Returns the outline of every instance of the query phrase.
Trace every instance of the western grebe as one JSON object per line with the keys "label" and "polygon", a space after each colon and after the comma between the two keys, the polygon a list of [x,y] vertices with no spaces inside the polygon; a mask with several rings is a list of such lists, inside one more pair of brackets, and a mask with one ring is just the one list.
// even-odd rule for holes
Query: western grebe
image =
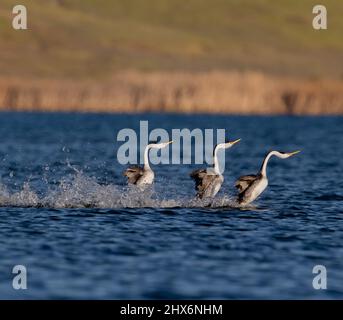
{"label": "western grebe", "polygon": [[194,171],[190,174],[191,178],[195,181],[195,188],[197,191],[197,197],[201,199],[210,197],[213,198],[219,191],[224,180],[224,178],[219,169],[219,164],[218,160],[217,155],[218,150],[222,149],[226,149],[231,147],[242,139],[240,139],[230,142],[222,143],[215,146],[213,153],[213,158],[214,164],[213,168],[203,169],[199,169]]}
{"label": "western grebe", "polygon": [[154,173],[149,164],[149,150],[153,148],[157,149],[161,149],[166,147],[174,141],[170,141],[168,142],[162,143],[152,142],[147,145],[144,151],[144,165],[143,167],[137,166],[130,167],[124,171],[123,175],[127,177],[128,180],[127,180],[129,184],[134,184],[139,186],[148,185],[152,184],[154,180]]}
{"label": "western grebe", "polygon": [[255,200],[265,190],[268,185],[267,173],[266,172],[268,162],[271,157],[275,156],[279,158],[284,159],[288,158],[300,152],[301,151],[297,151],[289,153],[282,152],[276,151],[270,151],[265,158],[263,162],[260,170],[257,175],[248,175],[242,176],[236,181],[235,186],[239,190],[238,201],[241,204],[248,204]]}

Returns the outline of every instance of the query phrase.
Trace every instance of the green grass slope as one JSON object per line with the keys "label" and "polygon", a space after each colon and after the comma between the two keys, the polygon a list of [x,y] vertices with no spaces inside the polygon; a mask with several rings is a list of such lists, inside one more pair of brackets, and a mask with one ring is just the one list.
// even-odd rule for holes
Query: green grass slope
{"label": "green grass slope", "polygon": [[[129,69],[148,70],[179,70],[200,71],[217,69],[224,70],[259,70],[270,73],[290,75],[318,77],[322,76],[343,77],[343,1],[339,0],[324,1],[328,11],[328,31],[315,31],[312,27],[312,9],[319,1],[304,0],[133,0],[0,0],[0,76],[72,77],[91,78],[99,78],[109,76],[117,70]],[[11,28],[12,8],[16,4],[27,5],[29,31],[16,31]]]}

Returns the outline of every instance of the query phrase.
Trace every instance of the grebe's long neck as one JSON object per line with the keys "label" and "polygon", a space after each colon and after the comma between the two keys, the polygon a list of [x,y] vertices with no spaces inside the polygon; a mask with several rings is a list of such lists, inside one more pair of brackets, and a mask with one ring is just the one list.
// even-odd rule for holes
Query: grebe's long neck
{"label": "grebe's long neck", "polygon": [[267,177],[267,166],[268,162],[273,155],[275,155],[275,153],[276,152],[272,151],[268,153],[263,162],[261,167],[260,172],[263,175],[261,176]]}
{"label": "grebe's long neck", "polygon": [[214,150],[213,154],[214,166],[214,171],[217,175],[221,175],[220,169],[219,166],[219,162],[218,158],[217,153],[220,148],[221,147],[217,147],[219,146],[217,145]]}
{"label": "grebe's long neck", "polygon": [[146,146],[144,153],[144,170],[151,170],[149,163],[149,151],[151,147],[150,143],[149,145]]}

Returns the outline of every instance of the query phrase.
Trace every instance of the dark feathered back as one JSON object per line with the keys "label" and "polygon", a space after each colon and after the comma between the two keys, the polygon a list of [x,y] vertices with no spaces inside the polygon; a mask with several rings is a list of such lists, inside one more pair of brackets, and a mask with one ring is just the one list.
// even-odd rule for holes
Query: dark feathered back
{"label": "dark feathered back", "polygon": [[197,196],[201,199],[202,199],[206,190],[214,180],[218,178],[218,175],[212,173],[205,169],[199,169],[192,172],[191,172],[190,176],[195,182],[195,189],[197,192]]}
{"label": "dark feathered back", "polygon": [[123,175],[127,177],[128,181],[128,183],[132,184],[136,184],[139,179],[140,179],[144,172],[143,168],[138,166],[133,166],[135,167],[130,167],[124,171]]}

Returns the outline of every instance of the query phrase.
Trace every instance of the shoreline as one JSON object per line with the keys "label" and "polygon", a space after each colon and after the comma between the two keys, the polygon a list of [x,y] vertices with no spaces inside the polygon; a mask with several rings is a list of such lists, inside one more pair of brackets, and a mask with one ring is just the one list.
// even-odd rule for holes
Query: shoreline
{"label": "shoreline", "polygon": [[191,116],[214,116],[242,117],[264,117],[268,118],[279,117],[291,117],[298,118],[305,117],[303,118],[312,117],[314,118],[319,117],[328,117],[326,118],[335,117],[343,118],[343,113],[321,114],[290,114],[254,113],[245,114],[241,113],[231,113],[201,112],[188,113],[182,112],[176,112],[162,111],[164,112],[154,111],[128,112],[122,111],[118,112],[114,111],[91,111],[73,110],[69,111],[63,110],[64,111],[42,110],[16,110],[0,109],[0,114],[37,114],[41,115],[46,114],[83,115],[96,115],[100,116],[104,115],[111,115],[116,116],[125,115],[129,116],[154,115],[162,115],[160,114],[168,115]]}
{"label": "shoreline", "polygon": [[137,114],[147,112],[159,112],[185,114],[195,113],[200,114],[264,115],[343,115],[343,80],[323,79],[304,79],[274,76],[256,72],[225,72],[217,71],[192,73],[180,72],[157,72],[147,73],[132,71],[123,71],[115,74],[111,79],[103,80],[35,79],[6,78],[0,76],[0,111],[24,111],[102,113],[127,113]]}

